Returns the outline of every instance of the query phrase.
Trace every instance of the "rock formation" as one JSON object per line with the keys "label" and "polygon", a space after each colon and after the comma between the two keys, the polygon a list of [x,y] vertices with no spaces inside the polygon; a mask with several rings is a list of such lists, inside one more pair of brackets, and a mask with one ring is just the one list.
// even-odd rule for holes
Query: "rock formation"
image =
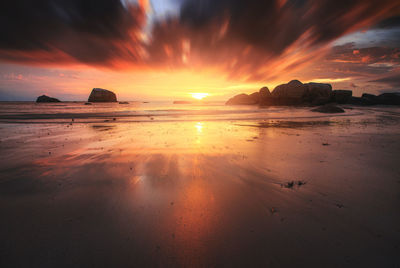
{"label": "rock formation", "polygon": [[230,99],[225,103],[228,105],[251,105],[258,104],[259,102],[259,96],[257,95],[253,95],[254,93],[252,95],[242,94],[237,95]]}
{"label": "rock formation", "polygon": [[301,99],[304,94],[305,94],[306,88],[303,83],[297,80],[293,80],[289,82],[290,83],[280,85],[275,88],[272,93],[272,96],[276,98],[286,98],[297,99]]}
{"label": "rock formation", "polygon": [[350,90],[334,90],[332,94],[332,101],[341,104],[345,104],[349,102],[352,96],[352,91]]}
{"label": "rock formation", "polygon": [[54,98],[44,95],[40,96],[39,96],[36,101],[38,103],[48,103],[61,102],[61,101],[55,98]]}
{"label": "rock formation", "polygon": [[322,105],[330,102],[332,94],[332,87],[330,84],[316,83],[312,82],[304,85],[307,87],[302,97],[303,101],[303,102],[307,102],[312,104],[313,105]]}
{"label": "rock formation", "polygon": [[268,87],[264,87],[259,90],[260,96],[263,99],[272,97],[271,96],[271,95],[270,91]]}
{"label": "rock formation", "polygon": [[97,88],[93,88],[93,89],[88,99],[88,102],[117,102],[116,94],[111,91],[105,89]]}
{"label": "rock formation", "polygon": [[301,105],[318,106],[330,103],[361,105],[374,105],[378,104],[387,105],[400,105],[400,93],[385,93],[378,96],[370,94],[363,94],[362,97],[352,97],[352,90],[332,90],[332,86],[329,84],[311,82],[304,84],[297,80],[293,80],[288,83],[277,86],[271,93],[267,87],[263,87],[257,92],[250,94],[240,94],[233,97],[226,102],[226,105],[253,105],[268,106],[287,105],[285,106]]}
{"label": "rock formation", "polygon": [[323,105],[311,110],[311,111],[315,112],[326,113],[344,113],[345,111],[343,109],[332,104],[327,104]]}
{"label": "rock formation", "polygon": [[288,83],[280,85],[275,88],[271,94],[267,87],[261,88],[259,92],[254,93],[250,95],[244,94],[237,95],[229,100],[226,104],[229,105],[245,105],[258,104],[263,106],[274,105],[289,105],[312,104],[318,105],[328,103],[330,100],[332,89],[331,85],[327,84],[313,83],[304,84],[297,80],[293,80]]}
{"label": "rock formation", "polygon": [[378,100],[378,104],[391,105],[400,105],[400,93],[398,92],[396,93],[384,93],[378,96],[377,98]]}

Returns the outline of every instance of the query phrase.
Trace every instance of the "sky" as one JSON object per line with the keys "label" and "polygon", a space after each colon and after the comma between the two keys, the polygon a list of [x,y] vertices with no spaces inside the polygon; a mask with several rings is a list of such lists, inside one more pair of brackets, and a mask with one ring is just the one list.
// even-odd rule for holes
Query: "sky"
{"label": "sky", "polygon": [[294,79],[304,82],[318,82],[331,83],[334,89],[351,89],[356,97],[365,92],[376,94],[400,91],[400,2],[391,0],[336,0],[275,0],[265,1],[243,0],[38,0],[4,0],[0,4],[0,101],[23,100],[30,101],[43,94],[65,100],[86,100],[92,88],[99,87],[114,91],[120,100],[162,100],[189,99],[193,93],[208,93],[208,100],[224,100],[236,94],[253,92],[267,85],[271,90],[276,86]]}

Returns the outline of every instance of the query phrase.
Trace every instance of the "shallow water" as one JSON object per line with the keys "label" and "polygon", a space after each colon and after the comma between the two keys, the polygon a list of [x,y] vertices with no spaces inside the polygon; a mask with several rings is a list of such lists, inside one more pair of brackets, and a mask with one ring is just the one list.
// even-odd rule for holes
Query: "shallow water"
{"label": "shallow water", "polygon": [[[202,267],[206,266],[347,267],[391,267],[399,264],[400,229],[399,194],[400,110],[394,107],[348,108],[345,115],[323,115],[310,112],[308,108],[277,107],[261,109],[254,107],[227,107],[223,105],[182,106],[161,104],[100,104],[89,107],[75,103],[58,105],[14,104],[0,104],[0,229],[0,266],[68,267],[77,266],[115,267],[120,266],[179,266]],[[294,187],[286,187],[293,180]]]}
{"label": "shallow water", "polygon": [[[94,103],[91,105],[86,105],[82,102],[45,103],[23,102],[0,102],[0,122],[9,123],[63,123],[71,121],[73,119],[75,123],[88,123],[115,119],[122,122],[179,121],[204,121],[227,120],[256,120],[302,118],[308,118],[329,117],[329,116],[317,113],[311,112],[309,108],[295,107],[268,107],[248,106],[228,106],[221,102],[208,103],[180,104],[172,104],[169,102],[153,102],[149,103],[137,102],[130,102],[129,104],[107,103]],[[361,113],[358,111],[348,110],[347,113],[340,116],[347,116]]]}

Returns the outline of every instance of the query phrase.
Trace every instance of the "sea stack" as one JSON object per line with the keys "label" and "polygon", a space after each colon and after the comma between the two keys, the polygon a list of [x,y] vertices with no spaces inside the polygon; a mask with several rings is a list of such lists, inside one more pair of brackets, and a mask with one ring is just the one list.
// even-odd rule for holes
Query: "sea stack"
{"label": "sea stack", "polygon": [[88,99],[88,102],[117,102],[116,94],[113,92],[105,89],[99,88],[93,88],[93,89]]}
{"label": "sea stack", "polygon": [[39,96],[36,101],[38,103],[48,103],[61,102],[61,101],[55,98],[54,98],[44,95],[40,96]]}

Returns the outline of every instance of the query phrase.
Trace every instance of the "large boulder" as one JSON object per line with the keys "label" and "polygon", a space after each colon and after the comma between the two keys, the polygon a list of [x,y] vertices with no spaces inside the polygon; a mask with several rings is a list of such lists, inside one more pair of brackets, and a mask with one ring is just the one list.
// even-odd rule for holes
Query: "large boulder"
{"label": "large boulder", "polygon": [[353,96],[348,99],[347,103],[349,104],[356,105],[360,105],[364,106],[380,104],[377,96],[372,94],[365,93],[360,97],[355,97]]}
{"label": "large boulder", "polygon": [[357,97],[351,96],[353,97],[350,97],[346,103],[348,104],[357,105],[368,105],[367,101],[361,97]]}
{"label": "large boulder", "polygon": [[309,82],[311,83],[303,84],[307,87],[305,92],[303,96],[302,97],[303,101],[307,103],[311,103],[313,105],[322,105],[330,102],[332,94],[332,86],[329,84],[319,83]]}
{"label": "large boulder", "polygon": [[364,93],[361,98],[362,100],[362,104],[365,105],[374,105],[379,103],[379,100],[377,96],[372,94]]}
{"label": "large boulder", "polygon": [[280,85],[275,88],[272,93],[273,101],[274,105],[298,105],[303,103],[303,99],[302,98],[305,93],[308,87],[304,85],[304,84],[297,80],[293,80],[289,82],[290,83]]}
{"label": "large boulder", "polygon": [[340,104],[344,104],[349,102],[352,96],[352,91],[350,90],[334,90],[332,93],[332,101]]}
{"label": "large boulder", "polygon": [[259,105],[264,106],[270,106],[275,104],[274,99],[271,94],[271,93],[268,88],[269,87],[262,87],[259,91],[260,100],[259,101]]}
{"label": "large boulder", "polygon": [[254,94],[254,93],[250,95],[244,94],[240,94],[233,97],[226,102],[226,105],[251,105],[258,104],[259,102],[259,94]]}
{"label": "large boulder", "polygon": [[278,98],[293,98],[300,99],[305,93],[308,87],[304,85],[304,84],[297,80],[293,80],[289,82],[290,83],[280,85],[275,88],[272,93],[272,96]]}
{"label": "large boulder", "polygon": [[311,110],[311,111],[315,112],[326,113],[344,113],[345,111],[341,108],[332,104],[325,104],[327,105],[320,106],[316,108]]}
{"label": "large boulder", "polygon": [[97,88],[93,88],[93,89],[88,99],[88,102],[117,102],[116,94],[111,91],[105,89]]}
{"label": "large boulder", "polygon": [[261,98],[261,94],[259,92],[255,92],[249,95],[249,97],[256,103],[254,104],[258,104],[259,103]]}
{"label": "large boulder", "polygon": [[263,87],[259,90],[260,96],[261,99],[267,98],[270,98],[272,96],[268,87]]}
{"label": "large boulder", "polygon": [[331,101],[332,90],[332,86],[330,84],[316,83],[312,83],[314,82],[304,84],[297,80],[293,80],[286,84],[280,85],[276,87],[272,93],[273,98],[278,98],[274,101],[278,105],[287,105],[304,104],[320,105],[325,104]]}
{"label": "large boulder", "polygon": [[380,95],[377,97],[378,101],[379,104],[390,105],[400,105],[400,93],[398,92],[394,93],[384,93]]}
{"label": "large boulder", "polygon": [[38,103],[48,103],[61,102],[61,101],[55,98],[54,98],[44,95],[40,96],[39,96],[36,101]]}

